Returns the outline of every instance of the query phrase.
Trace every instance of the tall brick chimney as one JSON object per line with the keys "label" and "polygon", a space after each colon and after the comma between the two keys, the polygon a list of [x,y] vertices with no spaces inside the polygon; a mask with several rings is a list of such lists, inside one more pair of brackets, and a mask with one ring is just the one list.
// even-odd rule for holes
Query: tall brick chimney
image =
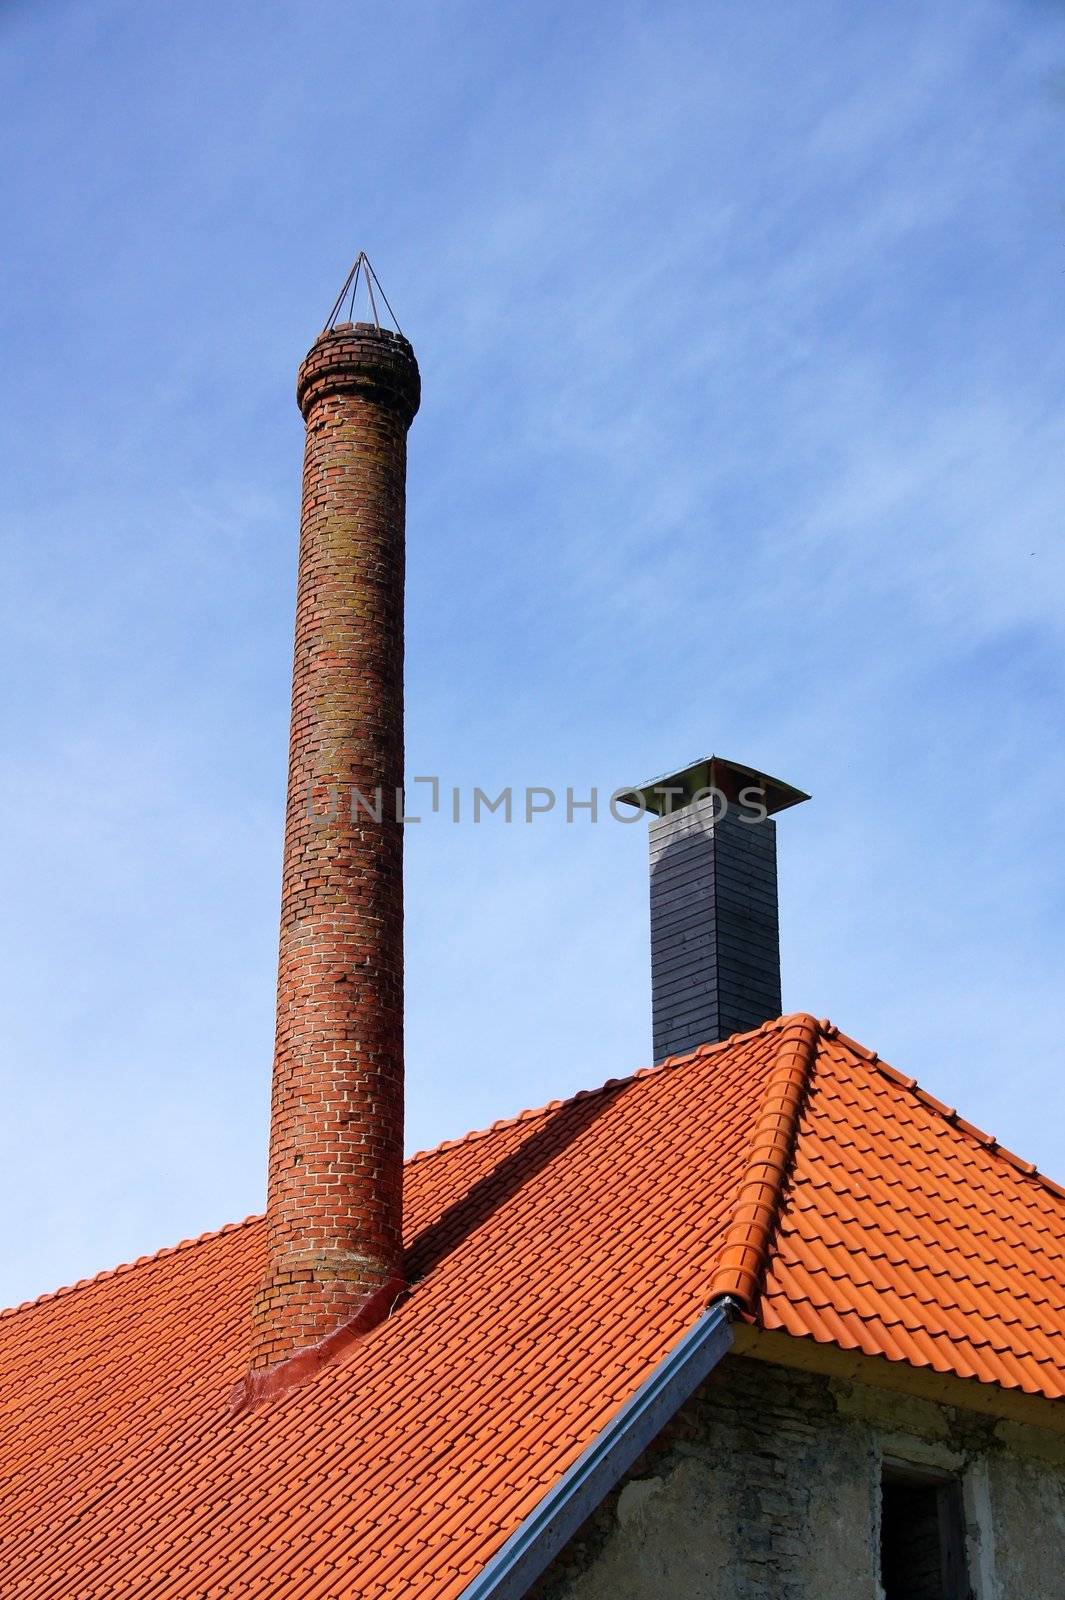
{"label": "tall brick chimney", "polygon": [[364,1327],[386,1314],[401,1286],[403,1111],[403,842],[397,795],[403,784],[403,633],[406,434],[421,399],[418,365],[407,338],[377,325],[372,273],[365,267],[375,321],[328,324],[298,370],[297,401],[306,423],[269,1160],[267,1273],[253,1304],[252,1374],[258,1376],[358,1319]]}
{"label": "tall brick chimney", "polygon": [[754,1028],[780,1014],[781,1000],[775,823],[772,814],[810,798],[805,793],[763,773],[713,755],[669,777],[658,778],[623,797],[653,814],[649,830],[653,1049],[655,1062]]}

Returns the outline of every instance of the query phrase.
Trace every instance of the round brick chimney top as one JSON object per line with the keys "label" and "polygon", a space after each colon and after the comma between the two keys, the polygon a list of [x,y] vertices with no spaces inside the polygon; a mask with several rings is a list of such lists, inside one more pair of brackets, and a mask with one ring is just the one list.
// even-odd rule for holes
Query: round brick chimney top
{"label": "round brick chimney top", "polygon": [[394,410],[408,427],[419,409],[421,388],[418,365],[411,344],[403,334],[365,322],[347,322],[325,330],[319,335],[300,367],[297,379],[297,402],[305,420],[318,400],[328,395],[347,394],[357,395]]}

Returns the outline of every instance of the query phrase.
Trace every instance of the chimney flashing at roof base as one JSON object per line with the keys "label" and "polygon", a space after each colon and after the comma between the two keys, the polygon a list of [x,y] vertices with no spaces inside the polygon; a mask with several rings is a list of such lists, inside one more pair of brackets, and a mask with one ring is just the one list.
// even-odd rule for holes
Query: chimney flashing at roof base
{"label": "chimney flashing at roof base", "polygon": [[299,1350],[272,1366],[251,1369],[232,1387],[228,1408],[235,1413],[259,1409],[313,1378],[324,1368],[333,1365],[362,1337],[387,1319],[405,1292],[406,1285],[402,1276],[395,1276],[367,1296],[353,1316],[317,1343]]}

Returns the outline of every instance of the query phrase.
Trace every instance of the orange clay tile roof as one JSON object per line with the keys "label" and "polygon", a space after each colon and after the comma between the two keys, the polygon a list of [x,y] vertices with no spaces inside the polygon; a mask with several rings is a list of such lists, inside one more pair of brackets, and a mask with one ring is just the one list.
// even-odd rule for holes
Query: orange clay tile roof
{"label": "orange clay tile roof", "polygon": [[263,1228],[257,1217],[0,1315],[0,1564],[7,1596],[158,1600],[456,1597],[718,1292],[732,1292],[765,1328],[1040,1395],[1065,1393],[1065,1193],[828,1025],[797,1016],[414,1157],[407,1167],[410,1296],[338,1362],[265,1409],[232,1414],[226,1400],[247,1359],[250,1296],[262,1270]]}

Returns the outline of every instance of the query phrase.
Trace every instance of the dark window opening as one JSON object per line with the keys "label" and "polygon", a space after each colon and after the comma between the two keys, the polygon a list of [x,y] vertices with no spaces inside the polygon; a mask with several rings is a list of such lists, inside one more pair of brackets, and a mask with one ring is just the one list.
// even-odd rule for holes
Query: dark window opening
{"label": "dark window opening", "polygon": [[964,1520],[960,1483],[949,1475],[885,1465],[882,1480],[881,1523],[881,1579],[885,1600],[972,1600],[965,1559]]}

